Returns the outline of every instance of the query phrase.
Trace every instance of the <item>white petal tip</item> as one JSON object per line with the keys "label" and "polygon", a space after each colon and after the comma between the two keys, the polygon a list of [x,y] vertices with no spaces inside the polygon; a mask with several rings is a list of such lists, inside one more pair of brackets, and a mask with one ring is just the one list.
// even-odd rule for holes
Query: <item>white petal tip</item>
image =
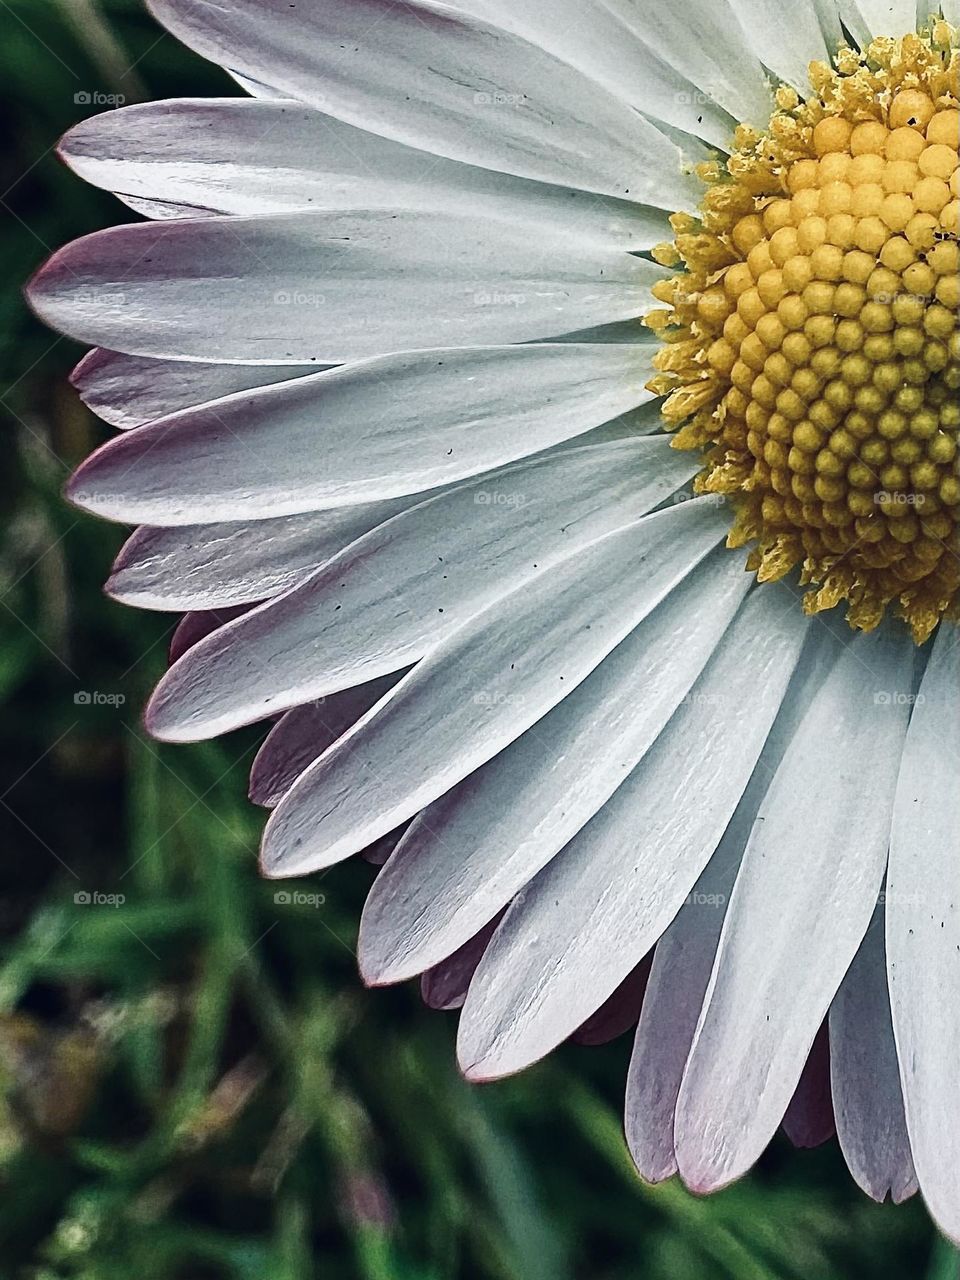
{"label": "white petal tip", "polygon": [[677,1167],[682,1181],[690,1192],[699,1196],[706,1196],[724,1189],[748,1172],[750,1166],[741,1167],[734,1165],[730,1159],[712,1161],[704,1157],[701,1151],[685,1154],[683,1141],[678,1141],[676,1152]]}
{"label": "white petal tip", "polygon": [[182,744],[202,741],[216,735],[200,725],[178,722],[174,708],[166,703],[162,696],[163,688],[163,680],[146,706],[144,714],[144,724],[150,736],[159,741],[177,744]]}
{"label": "white petal tip", "polygon": [[489,1037],[477,1038],[472,1035],[473,1030],[468,1013],[466,1018],[461,1017],[457,1048],[457,1056],[459,1069],[466,1079],[475,1083],[488,1083],[509,1077],[527,1069],[546,1056],[556,1045],[550,1044],[532,1046],[529,1042],[513,1040],[507,1035],[495,1032]]}
{"label": "white petal tip", "polygon": [[467,1081],[472,1084],[482,1084],[493,1083],[506,1077],[513,1073],[509,1071],[499,1070],[492,1065],[482,1060],[475,1062],[466,1063],[460,1060],[459,1065],[460,1072]]}
{"label": "white petal tip", "polygon": [[322,871],[361,852],[371,842],[363,839],[341,840],[334,844],[322,844],[315,829],[304,831],[291,821],[284,807],[287,796],[271,814],[264,829],[260,847],[259,862],[261,875],[269,879],[300,877]]}
{"label": "white petal tip", "polygon": [[63,491],[65,499],[75,507],[103,519],[123,523],[135,523],[138,517],[124,509],[125,495],[106,489],[103,482],[109,480],[113,467],[115,446],[123,441],[122,437],[106,443],[96,450],[82,463],[68,480]]}
{"label": "white petal tip", "polygon": [[420,976],[427,966],[413,966],[401,957],[382,954],[373,943],[365,942],[362,926],[357,945],[357,955],[360,974],[365,986],[375,988],[391,986]]}
{"label": "white petal tip", "polygon": [[111,114],[105,111],[80,120],[62,135],[55,148],[55,154],[60,161],[70,169],[75,169],[76,163],[84,158],[86,153],[84,142],[86,136],[95,126],[90,123],[98,120],[102,114]]}
{"label": "white petal tip", "polygon": [[681,1166],[679,1172],[684,1185],[688,1191],[697,1196],[705,1197],[723,1189],[737,1179],[712,1171],[700,1171],[696,1173],[684,1173]]}
{"label": "white petal tip", "polygon": [[915,1195],[919,1191],[919,1186],[915,1178],[902,1184],[894,1186],[891,1190],[891,1198],[894,1204],[898,1205],[904,1203]]}
{"label": "white petal tip", "polygon": [[861,1190],[875,1203],[882,1204],[888,1201],[894,1204],[903,1203],[914,1195],[918,1189],[915,1181],[904,1184],[891,1185],[890,1179],[880,1178],[870,1182],[860,1176],[856,1180]]}
{"label": "white petal tip", "polygon": [[262,878],[270,880],[278,880],[304,877],[322,868],[303,859],[299,849],[277,848],[269,838],[273,814],[267,822],[261,842],[258,861],[258,870]]}
{"label": "white petal tip", "polygon": [[[125,571],[116,571],[111,573],[103,585],[103,591],[112,601],[139,608],[149,608],[156,607],[149,603],[150,597],[141,591],[136,586],[127,583]],[[179,612],[177,609],[170,612]]]}
{"label": "white petal tip", "polygon": [[391,965],[387,960],[370,953],[368,948],[364,947],[362,933],[357,944],[357,957],[359,973],[365,987],[372,989],[389,987],[421,976],[422,970],[411,971],[409,966]]}
{"label": "white petal tip", "polygon": [[260,807],[267,809],[275,808],[280,798],[270,786],[251,777],[248,784],[247,795],[250,802]]}
{"label": "white petal tip", "polygon": [[389,954],[384,952],[382,940],[378,935],[376,928],[366,925],[362,914],[359,928],[356,948],[359,973],[365,986],[369,988],[391,985]]}
{"label": "white petal tip", "polygon": [[631,1156],[633,1160],[638,1174],[642,1182],[651,1186],[656,1186],[667,1181],[678,1173],[678,1167],[675,1159],[663,1156],[656,1159],[649,1158],[631,1149]]}
{"label": "white petal tip", "polygon": [[69,373],[67,382],[83,397],[84,392],[88,387],[91,370],[95,371],[104,360],[103,349],[94,347],[85,354]]}
{"label": "white petal tip", "polygon": [[70,296],[83,282],[82,273],[73,267],[73,260],[78,254],[82,254],[90,237],[83,237],[59,249],[37,270],[24,286],[23,295],[30,309],[44,324],[55,330],[78,337],[70,328],[69,321],[73,309],[70,303]]}
{"label": "white petal tip", "polygon": [[369,990],[372,990],[384,988],[392,984],[375,972],[372,973],[365,970],[361,963],[359,966],[359,975],[364,987]]}

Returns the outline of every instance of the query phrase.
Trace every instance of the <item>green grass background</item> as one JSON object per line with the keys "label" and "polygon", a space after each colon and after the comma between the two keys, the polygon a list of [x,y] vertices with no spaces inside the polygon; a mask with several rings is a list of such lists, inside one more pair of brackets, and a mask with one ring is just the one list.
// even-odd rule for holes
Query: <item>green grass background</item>
{"label": "green grass background", "polygon": [[[21,303],[21,283],[54,247],[128,215],[113,198],[84,186],[60,165],[51,149],[64,129],[93,110],[75,95],[94,92],[140,98],[232,92],[228,77],[164,36],[135,0],[0,0],[0,88],[6,143],[0,154],[3,232],[0,266],[0,383],[4,444],[0,481],[0,849],[0,1277],[163,1280],[348,1278],[360,1280],[743,1280],[957,1280],[957,1253],[938,1240],[918,1199],[899,1209],[871,1204],[851,1185],[835,1145],[799,1154],[779,1137],[751,1178],[705,1202],[673,1183],[651,1189],[638,1182],[624,1149],[620,1116],[630,1037],[601,1049],[566,1048],[518,1079],[475,1090],[455,1072],[453,1016],[425,1011],[414,988],[365,993],[352,959],[357,919],[373,870],[359,859],[299,887],[326,897],[322,908],[278,907],[254,865],[261,815],[245,801],[245,778],[258,732],[192,748],[164,748],[144,738],[138,712],[163,667],[172,618],[135,612],[107,601],[99,591],[123,532],[70,510],[59,496],[66,473],[108,432],[77,403],[64,379],[81,351],[37,325]],[[76,704],[81,689],[124,696],[122,707]],[[76,905],[76,892],[124,895],[123,906]]]}

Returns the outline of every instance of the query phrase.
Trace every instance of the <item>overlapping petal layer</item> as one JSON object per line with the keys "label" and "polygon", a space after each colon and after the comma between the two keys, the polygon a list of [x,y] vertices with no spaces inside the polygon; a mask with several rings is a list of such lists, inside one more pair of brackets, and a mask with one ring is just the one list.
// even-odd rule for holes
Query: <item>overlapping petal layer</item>
{"label": "overlapping petal layer", "polygon": [[121,552],[108,588],[121,601],[189,613],[174,638],[178,660],[152,700],[148,723],[162,738],[194,740],[282,712],[255,761],[250,794],[274,810],[263,849],[269,875],[305,874],[378,842],[375,862],[398,840],[368,899],[359,942],[365,978],[386,983],[421,973],[427,1002],[462,1010],[459,1055],[469,1076],[488,1079],[523,1067],[569,1036],[596,1042],[638,1021],[627,1095],[627,1138],[641,1174],[709,1190],[746,1170],[784,1119],[798,1141],[818,1141],[833,1124],[853,1175],[870,1196],[903,1199],[919,1186],[943,1229],[960,1239],[958,1055],[958,639],[948,623],[921,658],[889,627],[856,642],[823,621],[805,622],[788,587],[754,589],[720,544],[727,521],[713,501],[679,502],[700,460],[668,449],[646,390],[651,334],[638,326],[662,269],[640,254],[668,236],[664,212],[694,208],[699,190],[688,163],[724,146],[736,120],[764,126],[777,79],[804,91],[809,61],[828,58],[842,35],[901,34],[929,15],[912,0],[694,0],[542,0],[537,5],[419,0],[152,0],[155,14],[191,46],[227,67],[255,99],[141,105],[83,122],[63,140],[64,159],[156,222],[98,233],[60,251],[34,281],[30,297],[44,319],[96,346],[73,376],[88,405],[128,434],[97,452],[72,483],[74,501],[112,519],[146,522]]}

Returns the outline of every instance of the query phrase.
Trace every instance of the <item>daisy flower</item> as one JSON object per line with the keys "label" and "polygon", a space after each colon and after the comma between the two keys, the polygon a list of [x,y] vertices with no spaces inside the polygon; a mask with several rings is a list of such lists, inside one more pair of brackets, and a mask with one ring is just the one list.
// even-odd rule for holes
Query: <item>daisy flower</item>
{"label": "daisy flower", "polygon": [[88,236],[58,252],[31,283],[32,305],[55,328],[95,346],[74,374],[82,398],[122,431],[72,478],[71,500],[102,517],[141,525],[122,551],[107,589],[122,602],[186,613],[173,663],[146,712],[153,734],[182,743],[276,717],[253,768],[251,796],[271,809],[261,856],[268,877],[305,876],[378,844],[392,850],[372,888],[359,930],[361,972],[374,985],[422,975],[427,1001],[460,1012],[458,1052],[466,1076],[483,1081],[522,1069],[571,1036],[596,1043],[637,1025],[626,1095],[626,1137],[641,1175],[712,1191],[747,1171],[782,1123],[801,1145],[836,1133],[853,1177],[876,1200],[921,1192],[943,1231],[960,1240],[960,751],[958,609],[958,3],[905,0],[462,0],[151,0],[155,16],[189,46],[228,69],[250,97],[133,106],[81,122],[62,142],[62,156],[83,178],[111,190],[147,220]]}

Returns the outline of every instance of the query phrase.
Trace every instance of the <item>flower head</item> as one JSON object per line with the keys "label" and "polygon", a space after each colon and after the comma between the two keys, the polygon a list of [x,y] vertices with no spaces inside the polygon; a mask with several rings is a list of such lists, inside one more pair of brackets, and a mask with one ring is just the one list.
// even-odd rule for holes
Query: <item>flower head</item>
{"label": "flower head", "polygon": [[183,40],[233,72],[252,97],[134,107],[83,122],[63,140],[66,161],[150,219],[83,239],[56,254],[31,285],[34,305],[54,326],[97,345],[74,374],[82,397],[124,433],[80,467],[69,492],[80,507],[141,526],[122,551],[108,588],[121,601],[189,613],[147,718],[158,737],[186,742],[278,715],[253,768],[251,796],[272,809],[261,852],[266,875],[304,875],[369,848],[390,848],[360,924],[360,967],[374,985],[422,974],[429,1003],[461,1008],[458,1056],[468,1077],[487,1080],[524,1067],[572,1035],[593,1043],[637,1025],[627,1096],[627,1139],[641,1174],[710,1191],[746,1171],[781,1123],[803,1143],[836,1131],[853,1176],[876,1199],[922,1191],[941,1227],[960,1239],[960,1125],[955,1064],[960,1045],[960,826],[957,597],[957,241],[958,62],[955,0],[918,26],[914,0],[699,0],[695,3],[469,0],[455,8],[425,0],[154,0],[154,12]]}
{"label": "flower head", "polygon": [[709,185],[701,219],[675,216],[676,244],[660,246],[659,259],[683,264],[684,271],[653,289],[671,307],[648,320],[666,339],[650,389],[668,394],[663,417],[682,428],[677,445],[710,450],[700,489],[732,495],[738,510],[732,544],[757,543],[750,560],[761,581],[779,579],[802,564],[802,581],[819,585],[803,602],[812,613],[849,601],[848,620],[872,630],[892,601],[919,643],[927,639],[945,613],[956,619],[960,605],[958,434],[960,423],[960,247],[957,240],[960,181],[953,32],[943,22],[924,32],[839,50],[835,66],[812,64],[808,97],[782,87],[767,131],[741,129],[726,164],[702,166]]}

